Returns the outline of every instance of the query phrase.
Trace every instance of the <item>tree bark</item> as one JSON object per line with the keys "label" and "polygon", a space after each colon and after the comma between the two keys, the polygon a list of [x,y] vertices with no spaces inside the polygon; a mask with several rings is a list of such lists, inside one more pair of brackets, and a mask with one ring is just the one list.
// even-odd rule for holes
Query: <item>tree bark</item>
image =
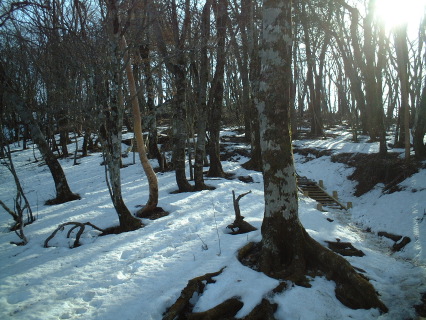
{"label": "tree bark", "polygon": [[122,132],[124,105],[122,87],[123,87],[122,62],[123,55],[120,46],[122,40],[121,29],[116,0],[107,0],[107,16],[106,21],[107,33],[111,58],[111,63],[108,70],[108,81],[98,73],[95,79],[96,98],[99,105],[103,106],[103,123],[99,131],[105,159],[109,174],[107,182],[111,198],[119,219],[119,231],[125,232],[135,230],[142,226],[141,221],[133,216],[125,204],[122,196],[120,167],[121,169],[121,152]]}
{"label": "tree bark", "polygon": [[212,0],[207,0],[203,8],[201,19],[201,48],[199,84],[198,107],[198,118],[196,131],[197,135],[194,170],[195,190],[203,190],[207,188],[204,182],[204,175],[203,171],[204,163],[204,159],[206,151],[206,138],[207,116],[207,85],[209,73],[208,48],[207,49],[210,32],[210,13]]}
{"label": "tree bark", "polygon": [[146,79],[145,82],[147,94],[148,120],[147,126],[149,131],[148,136],[148,153],[149,157],[156,158],[159,165],[160,171],[164,171],[165,163],[164,159],[158,147],[157,117],[156,112],[156,108],[154,102],[154,83],[151,65],[150,52],[149,31],[147,35],[148,38],[145,43],[140,46],[140,54],[142,61],[143,66]]}
{"label": "tree bark", "polygon": [[227,7],[226,0],[217,0],[215,3],[215,9],[217,36],[216,66],[209,97],[209,102],[210,120],[209,125],[210,139],[209,144],[210,166],[207,176],[211,177],[223,177],[225,176],[220,159],[220,133],[224,86],[223,88],[225,65],[225,49],[226,27],[226,13]]}
{"label": "tree bark", "polygon": [[400,139],[404,139],[405,153],[405,158],[408,162],[410,158],[410,135],[409,120],[410,116],[409,105],[409,93],[408,68],[408,60],[407,35],[407,25],[398,27],[395,34],[395,46],[397,58],[398,74],[400,80],[401,94],[401,117],[404,121],[401,121],[401,132]]}
{"label": "tree bark", "polygon": [[414,128],[413,139],[416,159],[423,160],[421,159],[426,159],[426,146],[424,142],[424,138],[426,131],[426,82],[423,88],[421,98],[416,112]]}
{"label": "tree bark", "polygon": [[142,129],[142,120],[139,103],[137,95],[136,85],[132,69],[132,60],[128,53],[127,45],[125,37],[121,35],[120,44],[120,48],[124,53],[125,69],[129,87],[129,91],[132,105],[133,123],[135,138],[136,138],[138,154],[144,171],[147,177],[149,185],[149,197],[145,206],[140,213],[152,211],[157,207],[158,201],[158,183],[156,175],[150,163],[146,152]]}
{"label": "tree bark", "polygon": [[263,34],[261,56],[262,69],[258,96],[257,107],[259,113],[263,167],[265,209],[261,232],[262,238],[260,256],[260,270],[271,276],[302,282],[307,268],[317,268],[326,273],[328,277],[336,282],[336,296],[342,303],[353,308],[379,308],[383,311],[387,310],[386,306],[379,300],[373,286],[366,280],[359,275],[355,271],[347,261],[324,247],[310,237],[302,226],[298,217],[298,209],[297,188],[291,140],[290,120],[292,47],[292,23],[291,18],[292,0],[263,0]]}
{"label": "tree bark", "polygon": [[[315,136],[323,135],[322,123],[321,98],[322,75],[318,74],[317,72],[315,52],[314,53],[311,47],[311,39],[308,27],[308,20],[306,12],[306,4],[303,2],[302,7],[301,17],[304,34],[304,42],[306,50],[307,62],[307,69],[308,67],[306,78],[307,85],[309,89],[309,108],[311,119],[311,134]],[[327,41],[324,41],[321,56],[324,55],[322,61],[324,61],[325,55],[325,51],[327,47]]]}
{"label": "tree bark", "polygon": [[172,0],[171,6],[172,10],[172,25],[174,25],[173,32],[174,46],[177,53],[172,55],[168,53],[166,42],[163,36],[159,20],[160,14],[155,8],[154,10],[152,2],[149,6],[149,13],[152,19],[153,32],[156,38],[158,49],[165,62],[166,67],[172,75],[173,73],[175,89],[174,99],[173,126],[173,163],[175,171],[176,181],[180,192],[188,192],[193,190],[186,177],[185,166],[185,151],[187,134],[186,121],[186,88],[187,84],[185,67],[186,63],[186,59],[184,53],[184,44],[188,32],[190,20],[189,0],[185,0],[184,17],[181,35],[179,33],[176,1]]}
{"label": "tree bark", "polygon": [[[265,0],[263,6],[263,29],[262,46],[260,51],[262,70],[260,78],[257,107],[259,113],[260,133],[263,166],[264,184],[265,210],[262,226],[262,241],[261,270],[269,275],[283,269],[283,265],[289,265],[292,260],[304,257],[297,252],[302,242],[301,239],[294,238],[294,232],[300,233],[302,228],[298,219],[298,208],[296,179],[292,153],[289,109],[291,98],[291,72],[292,50],[291,1]],[[293,232],[287,232],[291,228]]]}

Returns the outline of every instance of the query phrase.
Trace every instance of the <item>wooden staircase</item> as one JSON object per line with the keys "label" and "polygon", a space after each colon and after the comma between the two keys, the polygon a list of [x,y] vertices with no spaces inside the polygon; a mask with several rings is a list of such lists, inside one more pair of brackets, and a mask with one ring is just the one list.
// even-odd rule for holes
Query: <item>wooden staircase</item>
{"label": "wooden staircase", "polygon": [[343,205],[338,199],[337,191],[333,191],[333,196],[327,193],[324,189],[323,183],[321,179],[318,184],[314,181],[302,176],[297,175],[297,181],[299,190],[306,196],[308,196],[318,202],[317,208],[322,211],[324,206],[333,209],[346,210],[352,207],[352,203],[348,202],[347,206]]}

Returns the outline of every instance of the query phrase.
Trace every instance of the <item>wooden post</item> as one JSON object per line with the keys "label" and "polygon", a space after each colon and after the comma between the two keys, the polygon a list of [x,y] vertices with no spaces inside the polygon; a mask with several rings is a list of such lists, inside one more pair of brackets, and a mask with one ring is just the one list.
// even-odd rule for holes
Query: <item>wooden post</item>
{"label": "wooden post", "polygon": [[305,195],[303,196],[309,197],[309,191],[308,190],[304,190],[303,194]]}
{"label": "wooden post", "polygon": [[337,201],[338,199],[338,192],[337,191],[333,191],[333,199],[334,197]]}
{"label": "wooden post", "polygon": [[352,202],[347,202],[347,209],[349,209],[353,208],[353,206]]}
{"label": "wooden post", "polygon": [[322,211],[323,211],[323,207],[321,203],[317,203],[317,210]]}
{"label": "wooden post", "polygon": [[323,180],[319,180],[319,186],[324,189],[324,185]]}

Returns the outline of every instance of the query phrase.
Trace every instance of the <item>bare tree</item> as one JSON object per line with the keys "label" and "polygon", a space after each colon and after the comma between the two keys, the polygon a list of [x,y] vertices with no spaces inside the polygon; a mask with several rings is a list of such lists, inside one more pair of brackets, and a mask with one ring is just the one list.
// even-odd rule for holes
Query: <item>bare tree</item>
{"label": "bare tree", "polygon": [[359,275],[345,259],[325,248],[311,238],[301,224],[298,215],[298,205],[296,180],[291,141],[290,119],[292,48],[292,0],[269,0],[263,2],[263,26],[261,56],[261,74],[257,107],[259,112],[264,179],[264,187],[265,209],[262,227],[262,239],[260,253],[260,270],[273,277],[289,279],[297,282],[302,282],[307,268],[313,268],[321,270],[337,283],[336,290],[336,295],[339,300],[346,305],[354,308],[379,308],[385,312],[388,308],[379,300],[373,287],[366,279]]}
{"label": "bare tree", "polygon": [[103,122],[99,131],[103,149],[104,156],[109,175],[107,181],[112,201],[119,218],[119,231],[122,232],[136,230],[142,226],[142,222],[131,214],[124,201],[122,196],[120,166],[121,168],[121,153],[122,129],[124,108],[123,87],[123,53],[120,46],[122,40],[123,32],[122,25],[120,24],[118,3],[114,0],[106,0],[107,11],[106,16],[106,30],[108,38],[107,45],[110,63],[105,70],[107,74],[103,74],[102,70],[98,70],[95,74],[95,83],[96,97],[98,105],[103,106]]}
{"label": "bare tree", "polygon": [[199,81],[198,104],[198,112],[197,114],[198,118],[196,131],[197,135],[197,138],[195,154],[194,177],[196,190],[201,190],[208,189],[204,182],[203,168],[204,164],[204,159],[206,151],[206,138],[207,116],[207,89],[209,74],[208,47],[208,42],[210,35],[210,16],[212,0],[207,0],[203,8],[201,16],[201,23],[200,27],[201,35],[200,39],[201,43],[200,54]]}
{"label": "bare tree", "polygon": [[147,177],[149,185],[149,197],[145,207],[137,214],[142,214],[153,210],[157,207],[158,201],[158,183],[156,175],[150,163],[146,152],[142,129],[142,120],[135,82],[132,67],[132,60],[129,54],[125,37],[122,35],[120,40],[120,47],[124,54],[125,67],[129,88],[132,107],[133,123],[134,133],[136,138],[138,154],[144,171]]}
{"label": "bare tree", "polygon": [[[12,79],[6,74],[6,70],[4,66],[4,62],[0,60],[0,84],[2,87],[2,91],[3,99],[7,99],[7,103],[11,104],[19,115],[23,123],[29,127],[33,142],[36,143],[52,175],[55,184],[56,194],[55,198],[47,201],[47,204],[57,204],[80,199],[79,195],[72,192],[69,186],[64,172],[58,160],[53,153],[48,144],[37,122],[34,118],[31,109],[28,104],[19,94]],[[34,101],[34,97],[31,97],[32,101]]]}
{"label": "bare tree", "polygon": [[[187,111],[186,106],[187,78],[187,73],[186,69],[187,61],[185,54],[185,44],[188,36],[190,23],[190,0],[185,0],[183,4],[183,16],[181,25],[180,27],[176,0],[170,0],[170,29],[161,30],[161,14],[154,1],[150,1],[148,6],[152,21],[153,32],[159,52],[164,61],[165,65],[167,69],[173,77],[175,92],[173,98],[174,102],[173,111],[173,161],[177,184],[180,192],[186,192],[194,190],[186,178],[185,163],[185,150],[187,135]],[[168,50],[168,44],[165,37],[165,33],[170,39],[172,43],[174,52],[170,53]]]}
{"label": "bare tree", "polygon": [[[10,209],[7,205],[0,200],[0,205],[4,210],[10,214],[15,222],[11,229],[15,231],[15,232],[22,241],[22,242],[16,244],[23,245],[28,244],[28,240],[24,233],[24,225],[29,224],[35,221],[30,204],[26,197],[13,163],[9,143],[5,138],[3,132],[4,127],[0,125],[0,137],[2,152],[6,159],[1,163],[9,170],[13,177],[15,182],[16,190],[16,195],[14,199],[14,210]],[[26,213],[26,222],[24,216]]]}
{"label": "bare tree", "polygon": [[208,107],[209,113],[209,123],[208,128],[210,135],[209,147],[210,163],[210,167],[208,173],[208,177],[224,177],[225,173],[223,170],[220,159],[220,145],[219,141],[220,137],[221,119],[223,104],[224,87],[225,55],[226,28],[227,14],[226,16],[227,5],[227,1],[223,0],[216,0],[214,3],[214,11],[216,19],[217,40],[215,73],[212,82],[209,95]]}
{"label": "bare tree", "polygon": [[407,24],[400,26],[395,30],[395,45],[397,60],[398,76],[399,76],[401,92],[401,110],[403,114],[404,124],[401,126],[404,130],[404,134],[405,158],[408,162],[410,158],[410,132],[409,128],[410,118],[409,95],[408,65],[407,29]]}

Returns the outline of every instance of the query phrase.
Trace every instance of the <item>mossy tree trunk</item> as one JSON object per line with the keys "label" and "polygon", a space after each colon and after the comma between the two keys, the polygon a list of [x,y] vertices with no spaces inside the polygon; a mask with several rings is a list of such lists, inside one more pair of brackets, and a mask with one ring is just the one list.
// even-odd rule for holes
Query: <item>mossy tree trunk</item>
{"label": "mossy tree trunk", "polygon": [[373,286],[356,272],[345,259],[327,249],[311,238],[301,224],[298,215],[298,208],[297,187],[291,140],[290,119],[292,47],[292,22],[291,18],[292,0],[263,0],[263,27],[261,57],[261,73],[257,106],[260,123],[262,158],[263,164],[265,209],[262,227],[262,237],[260,257],[260,270],[273,277],[289,279],[296,282],[303,281],[307,269],[319,269],[331,279],[336,282],[336,295],[342,303],[353,308],[379,308],[386,312],[386,307],[378,298]]}
{"label": "mossy tree trunk", "polygon": [[111,63],[108,67],[107,76],[98,73],[95,82],[96,98],[99,105],[103,106],[102,123],[99,134],[109,175],[107,181],[112,201],[115,209],[119,218],[119,231],[125,232],[135,230],[142,226],[141,221],[133,216],[125,204],[122,195],[120,167],[121,169],[121,153],[122,131],[124,107],[123,94],[122,90],[123,86],[123,56],[120,44],[122,40],[121,27],[119,20],[116,0],[106,0],[107,9],[106,26],[111,59]]}

